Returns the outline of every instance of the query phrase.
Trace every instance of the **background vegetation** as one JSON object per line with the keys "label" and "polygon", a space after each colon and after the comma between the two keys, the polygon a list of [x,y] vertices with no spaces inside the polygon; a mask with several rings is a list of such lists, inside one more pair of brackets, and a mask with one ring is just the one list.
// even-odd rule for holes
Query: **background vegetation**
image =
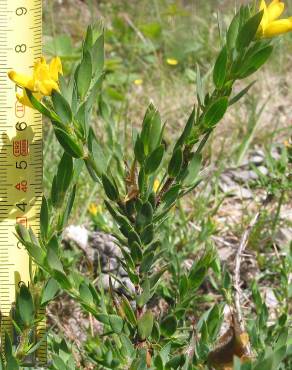
{"label": "background vegetation", "polygon": [[[280,40],[270,62],[257,76],[257,83],[248,95],[225,116],[224,121],[216,130],[209,145],[203,150],[207,181],[177,206],[164,226],[164,242],[167,247],[167,259],[171,267],[165,280],[159,285],[159,302],[154,302],[161,312],[167,312],[181,283],[181,277],[200,256],[207,242],[215,245],[222,268],[217,274],[211,273],[201,286],[187,324],[196,326],[200,317],[221,300],[228,275],[225,270],[233,274],[235,253],[243,233],[269,193],[271,197],[252,232],[242,268],[242,278],[244,294],[244,314],[250,329],[252,345],[259,351],[272,345],[271,333],[278,335],[282,329],[291,326],[291,299],[292,295],[291,204],[291,121],[292,117],[290,77],[291,73],[291,34]],[[140,128],[149,99],[156,105],[167,127],[165,141],[166,146],[171,145],[190,112],[195,95],[196,68],[199,64],[207,87],[212,81],[212,67],[220,46],[220,24],[228,23],[233,15],[234,1],[168,1],[164,0],[114,1],[94,1],[52,0],[44,2],[45,54],[49,57],[60,55],[67,75],[81,55],[81,41],[89,22],[102,22],[105,26],[106,72],[103,94],[94,121],[97,136],[119,158],[130,149],[132,127]],[[51,329],[49,340],[53,354],[52,369],[60,369],[57,362],[62,360],[70,370],[76,368],[69,362],[74,360],[82,368],[95,368],[88,364],[99,356],[94,352],[99,343],[98,324],[74,309],[69,298],[63,296],[48,308]],[[86,226],[90,230],[111,230],[112,224],[103,204],[99,186],[94,185],[84,168],[78,184],[79,191],[70,223]],[[49,123],[45,128],[45,167],[44,180],[48,190],[58,165],[61,153]],[[64,245],[64,259],[67,265],[82,268],[85,259],[78,247]],[[83,342],[72,336],[72,326],[84,321],[82,331],[86,338]],[[281,365],[281,369],[291,369],[291,355]],[[98,207],[97,211],[89,208],[92,203]],[[292,12],[292,3],[288,2],[288,11]],[[58,338],[67,340],[57,345]]]}

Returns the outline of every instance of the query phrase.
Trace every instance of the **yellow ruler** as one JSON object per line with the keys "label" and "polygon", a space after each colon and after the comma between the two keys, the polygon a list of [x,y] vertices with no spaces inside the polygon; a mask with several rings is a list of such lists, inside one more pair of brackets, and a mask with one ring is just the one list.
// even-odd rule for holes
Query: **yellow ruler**
{"label": "yellow ruler", "polygon": [[[28,284],[30,280],[29,257],[23,246],[19,243],[14,235],[16,223],[20,223],[27,227],[31,227],[37,236],[40,229],[39,218],[42,196],[42,119],[39,113],[19,103],[16,99],[16,86],[7,78],[7,72],[12,69],[30,75],[32,71],[34,62],[40,58],[42,51],[42,0],[0,0],[0,300],[2,349],[4,332],[12,332],[11,318],[11,309],[15,300],[16,292],[21,282]],[[36,355],[40,363],[46,363],[46,346],[45,341]],[[45,324],[41,323],[36,330],[38,336],[42,337],[45,331]]]}

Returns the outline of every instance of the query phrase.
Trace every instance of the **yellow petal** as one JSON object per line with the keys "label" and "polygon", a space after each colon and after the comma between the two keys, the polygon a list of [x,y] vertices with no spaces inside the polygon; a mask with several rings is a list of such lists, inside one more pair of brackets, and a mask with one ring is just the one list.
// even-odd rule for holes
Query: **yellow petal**
{"label": "yellow petal", "polygon": [[265,0],[262,0],[260,6],[260,11],[263,10],[263,15],[259,28],[260,29],[264,30],[264,29],[268,23],[268,17],[267,6]]}
{"label": "yellow petal", "polygon": [[8,74],[9,78],[17,85],[21,87],[26,88],[32,91],[33,91],[34,87],[33,79],[29,76],[21,74],[18,73],[12,70]]}
{"label": "yellow petal", "polygon": [[35,67],[34,68],[34,78],[35,82],[38,81],[46,80],[50,80],[51,79],[49,67],[47,64],[41,63],[36,63]]}
{"label": "yellow petal", "polygon": [[61,59],[58,57],[54,57],[51,62],[49,67],[51,78],[57,82],[59,78],[59,74],[63,74]]}
{"label": "yellow petal", "polygon": [[267,6],[265,0],[261,0],[260,6],[260,10],[266,10]]}
{"label": "yellow petal", "polygon": [[57,83],[53,80],[51,79],[47,79],[49,80],[40,80],[36,81],[36,88],[41,94],[45,96],[49,96],[52,95],[53,90],[55,90],[59,91],[59,87]]}
{"label": "yellow petal", "polygon": [[269,23],[279,18],[283,12],[285,8],[285,4],[282,2],[278,0],[274,0],[267,8],[268,17],[268,21]]}
{"label": "yellow petal", "polygon": [[[16,94],[17,100],[22,104],[29,107],[33,108],[33,107],[26,93],[26,91],[27,90],[23,89],[23,95],[19,94]],[[42,95],[38,93],[34,93],[33,95],[37,100],[41,100]]]}
{"label": "yellow petal", "polygon": [[263,37],[270,38],[285,33],[292,31],[292,17],[291,17],[287,19],[283,19],[272,22],[268,24],[264,31]]}

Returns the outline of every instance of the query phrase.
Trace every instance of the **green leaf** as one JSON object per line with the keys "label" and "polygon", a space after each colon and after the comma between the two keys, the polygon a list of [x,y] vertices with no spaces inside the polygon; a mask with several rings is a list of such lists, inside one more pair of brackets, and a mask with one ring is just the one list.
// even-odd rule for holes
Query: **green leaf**
{"label": "green leaf", "polygon": [[33,107],[42,114],[50,119],[59,123],[61,123],[61,122],[58,116],[53,112],[49,110],[49,109],[33,96],[33,94],[30,90],[26,89],[26,93]]}
{"label": "green leaf", "polygon": [[44,262],[45,258],[45,252],[38,246],[32,243],[28,242],[23,242],[24,245],[29,254],[39,266],[42,266]]}
{"label": "green leaf", "polygon": [[161,140],[162,131],[161,124],[161,118],[159,113],[158,110],[155,110],[155,111],[152,118],[150,131],[149,134],[149,153],[153,152],[158,145],[160,144]]}
{"label": "green leaf", "polygon": [[135,314],[131,305],[127,298],[124,296],[123,296],[121,301],[121,305],[126,317],[130,324],[134,327],[137,325],[137,322]]}
{"label": "green leaf", "polygon": [[206,276],[207,270],[206,266],[199,269],[195,268],[192,268],[189,274],[189,285],[192,292],[194,292],[200,287],[204,280]]}
{"label": "green leaf", "polygon": [[160,331],[160,327],[158,322],[156,321],[154,321],[153,329],[152,330],[151,337],[155,342],[159,342],[161,334]]}
{"label": "green leaf", "polygon": [[110,325],[109,316],[105,314],[96,314],[95,316],[97,320],[106,325]]}
{"label": "green leaf", "polygon": [[236,42],[239,30],[240,22],[240,18],[239,13],[237,13],[232,20],[228,29],[226,39],[227,37],[227,46],[229,50],[231,50],[236,47]]}
{"label": "green leaf", "polygon": [[196,74],[196,79],[197,97],[198,101],[201,106],[205,105],[204,104],[204,91],[203,82],[201,76],[199,65],[197,63]]}
{"label": "green leaf", "polygon": [[41,266],[43,264],[45,257],[45,252],[40,248],[38,244],[35,244],[35,241],[32,241],[31,238],[30,234],[26,227],[18,223],[15,227],[16,232],[18,237],[20,241],[25,247],[30,255],[36,262],[38,264]]}
{"label": "green leaf", "polygon": [[161,200],[162,200],[162,203],[164,203],[164,209],[166,209],[172,205],[177,199],[179,195],[181,188],[181,184],[178,184],[171,186],[171,188],[165,193],[164,194]]}
{"label": "green leaf", "polygon": [[79,143],[78,143],[76,138],[74,138],[69,134],[63,130],[57,127],[55,127],[55,133],[57,138],[59,142],[63,148],[68,154],[69,155],[75,158],[79,158],[83,157],[84,153],[83,154],[83,149]]}
{"label": "green leaf", "polygon": [[189,287],[189,282],[188,277],[184,274],[182,275],[181,275],[179,283],[179,293],[181,298],[182,298],[187,294]]}
{"label": "green leaf", "polygon": [[123,349],[126,353],[126,356],[129,358],[133,358],[135,354],[135,349],[133,344],[127,335],[121,334],[119,337],[120,340],[122,344]]}
{"label": "green leaf", "polygon": [[108,159],[106,157],[104,153],[104,151],[101,145],[98,141],[94,133],[92,128],[89,129],[88,140],[88,147],[92,157],[93,162],[94,160],[95,171],[99,178],[100,177],[102,173],[106,172],[107,167],[108,163]]}
{"label": "green leaf", "polygon": [[181,369],[184,364],[185,364],[186,360],[186,355],[182,354],[180,354],[171,358],[171,360],[167,362],[166,367],[168,369]]}
{"label": "green leaf", "polygon": [[144,151],[146,155],[152,152],[160,144],[161,138],[161,119],[159,113],[152,103],[148,107],[144,117],[142,130],[141,135],[141,139],[143,143],[144,147]]}
{"label": "green leaf", "polygon": [[16,357],[11,356],[6,359],[7,362],[5,370],[19,370],[20,368],[18,363],[16,359],[14,358]]}
{"label": "green leaf", "polygon": [[77,125],[78,123],[79,129],[82,133],[83,136],[86,136],[88,131],[90,119],[90,113],[91,109],[88,106],[87,100],[86,102],[83,102],[79,107],[77,112],[75,116],[75,121]]}
{"label": "green leaf", "polygon": [[165,265],[165,266],[159,269],[159,271],[153,273],[149,278],[150,283],[150,287],[151,289],[155,289],[156,284],[157,284],[164,273],[168,270],[169,266],[170,265]]}
{"label": "green leaf", "polygon": [[141,247],[137,242],[133,242],[131,246],[131,248],[130,253],[132,258],[135,263],[139,263],[140,264],[143,254]]}
{"label": "green leaf", "polygon": [[40,214],[40,221],[41,235],[44,240],[46,240],[48,235],[49,223],[49,212],[47,200],[44,195],[42,198],[42,202]]}
{"label": "green leaf", "polygon": [[206,128],[211,128],[215,126],[223,117],[225,114],[228,107],[228,98],[226,97],[221,97],[223,98],[219,98],[209,106],[205,114],[203,119],[203,123]]}
{"label": "green leaf", "polygon": [[141,165],[144,162],[145,158],[144,148],[144,144],[139,135],[137,135],[137,136],[134,149],[135,157]]}
{"label": "green leaf", "polygon": [[80,297],[85,304],[89,306],[93,306],[94,304],[93,297],[90,289],[88,286],[85,282],[82,282],[79,287],[79,291]]}
{"label": "green leaf", "polygon": [[91,56],[89,52],[85,52],[77,73],[77,82],[76,80],[77,85],[78,93],[81,99],[82,100],[83,100],[90,86],[92,77],[92,61]]}
{"label": "green leaf", "polygon": [[133,230],[132,226],[126,217],[121,215],[115,208],[113,208],[109,202],[105,201],[105,204],[108,210],[112,216],[118,223],[120,225],[127,231],[127,238],[129,234]]}
{"label": "green leaf", "polygon": [[73,176],[73,161],[72,156],[68,155],[65,151],[58,166],[58,167],[56,179],[56,182],[54,186],[54,191],[55,193],[53,199],[52,197],[52,202],[55,207],[61,207],[63,204],[64,199],[67,191],[71,183]]}
{"label": "green leaf", "polygon": [[163,319],[160,324],[160,329],[162,334],[166,337],[170,337],[176,332],[177,328],[177,320],[175,316],[173,315],[169,315]]}
{"label": "green leaf", "polygon": [[171,178],[175,178],[180,172],[183,162],[183,152],[181,147],[178,147],[173,153],[172,157],[169,163],[168,170],[168,174]]}
{"label": "green leaf", "polygon": [[60,289],[59,285],[55,279],[51,278],[47,281],[47,282],[42,292],[41,297],[41,305],[44,306],[48,304],[49,302],[55,298]]}
{"label": "green leaf", "polygon": [[223,317],[223,312],[224,304],[217,304],[212,307],[209,312],[207,318],[207,322],[206,320],[208,330],[209,338],[213,341],[216,339],[219,333],[224,316]]}
{"label": "green leaf", "polygon": [[238,73],[238,77],[239,79],[243,79],[249,76],[254,73],[263,65],[264,65],[271,55],[273,51],[273,47],[272,46],[268,46],[260,50],[245,61],[243,63],[241,68]]}
{"label": "green leaf", "polygon": [[236,95],[232,98],[231,98],[229,102],[229,106],[233,105],[234,104],[240,100],[245,94],[247,94],[250,89],[255,83],[257,81],[252,81],[248,86],[243,89]]}
{"label": "green leaf", "polygon": [[131,248],[133,244],[133,243],[137,243],[137,244],[141,245],[141,240],[139,236],[135,230],[133,230],[129,233],[128,238],[128,243]]}
{"label": "green leaf", "polygon": [[145,164],[145,173],[148,175],[153,173],[157,170],[160,165],[163,158],[164,152],[164,145],[159,145],[147,158]]}
{"label": "green leaf", "polygon": [[221,51],[216,61],[213,72],[213,80],[215,85],[217,89],[221,89],[224,86],[226,78],[227,72],[227,66],[228,58],[227,49],[225,45]]}
{"label": "green leaf", "polygon": [[70,214],[72,210],[75,199],[76,193],[77,185],[75,184],[72,189],[70,193],[68,198],[67,203],[63,212],[63,213],[60,218],[58,224],[58,231],[60,231],[61,232],[66,224],[67,224]]}
{"label": "green leaf", "polygon": [[141,194],[144,194],[147,190],[147,178],[146,176],[144,167],[142,166],[139,172],[138,179],[138,183],[139,189]]}
{"label": "green leaf", "polygon": [[103,70],[104,66],[104,33],[102,33],[96,40],[93,46],[91,51],[92,55],[92,66],[93,74],[97,76],[101,74]]}
{"label": "green leaf", "polygon": [[197,178],[198,175],[201,167],[202,159],[202,155],[200,154],[194,154],[189,164],[183,181],[185,186],[192,186]]}
{"label": "green leaf", "polygon": [[6,357],[11,357],[12,355],[12,349],[13,351],[11,339],[8,333],[7,332],[6,330],[5,333],[5,339],[4,348]]}
{"label": "green leaf", "polygon": [[153,326],[153,316],[152,312],[148,310],[143,315],[143,316],[138,319],[138,331],[139,337],[143,340],[147,339],[151,334]]}
{"label": "green leaf", "polygon": [[147,201],[147,202],[143,204],[140,210],[137,215],[136,220],[136,226],[140,229],[144,228],[146,226],[151,223],[153,216],[153,209],[151,203]]}
{"label": "green leaf", "polygon": [[104,174],[102,176],[102,183],[106,194],[108,198],[112,201],[117,201],[119,198],[119,193],[117,188],[107,176],[108,175]]}
{"label": "green leaf", "polygon": [[236,44],[238,50],[241,50],[249,46],[251,42],[255,39],[256,34],[260,24],[263,17],[263,11],[260,11],[248,20],[239,31],[237,39]]}
{"label": "green leaf", "polygon": [[28,230],[24,225],[17,223],[15,226],[15,227],[17,234],[23,243],[25,244],[25,242],[31,242],[30,235]]}
{"label": "green leaf", "polygon": [[184,129],[182,134],[178,140],[176,144],[174,149],[177,149],[178,147],[182,147],[186,142],[192,131],[193,126],[195,122],[196,116],[196,108],[194,105],[194,107]]}
{"label": "green leaf", "polygon": [[62,369],[66,370],[68,369],[65,363],[62,359],[62,358],[53,353],[52,356],[53,361],[53,365],[55,369]]}
{"label": "green leaf", "polygon": [[154,253],[152,252],[143,257],[142,262],[141,260],[140,271],[141,273],[145,273],[151,270],[152,265],[154,261]]}
{"label": "green leaf", "polygon": [[57,236],[57,235],[54,234],[50,239],[46,246],[47,248],[48,249],[46,250],[51,249],[58,255],[60,250],[60,246],[59,239]]}
{"label": "green leaf", "polygon": [[144,244],[146,245],[150,243],[153,240],[154,236],[154,228],[153,224],[150,224],[144,229],[141,235],[141,239]]}
{"label": "green leaf", "polygon": [[66,193],[71,183],[71,182],[73,175],[73,160],[71,156],[70,156],[65,152],[62,157],[58,167],[57,174],[57,186],[59,191],[63,193]]}
{"label": "green leaf", "polygon": [[58,271],[64,273],[63,266],[59,258],[56,253],[51,246],[49,249],[48,247],[47,258],[47,263],[50,269]]}
{"label": "green leaf", "polygon": [[92,27],[90,24],[87,28],[87,30],[85,38],[83,45],[83,51],[90,51],[92,47],[93,41],[93,36]]}
{"label": "green leaf", "polygon": [[136,296],[136,302],[138,306],[138,307],[142,308],[149,300],[151,296],[150,289],[150,283],[149,279],[146,279],[142,285],[142,288],[143,290],[141,294]]}
{"label": "green leaf", "polygon": [[72,120],[72,112],[69,104],[66,100],[58,91],[54,90],[52,94],[52,100],[55,111],[58,115],[63,123],[66,124],[70,123]]}
{"label": "green leaf", "polygon": [[17,305],[19,314],[21,319],[26,328],[32,326],[35,316],[35,309],[32,296],[28,288],[23,284],[20,287],[19,295],[17,299]]}
{"label": "green leaf", "polygon": [[112,329],[116,334],[120,334],[121,333],[123,329],[124,323],[121,317],[120,317],[116,315],[110,315],[108,316],[110,325]]}

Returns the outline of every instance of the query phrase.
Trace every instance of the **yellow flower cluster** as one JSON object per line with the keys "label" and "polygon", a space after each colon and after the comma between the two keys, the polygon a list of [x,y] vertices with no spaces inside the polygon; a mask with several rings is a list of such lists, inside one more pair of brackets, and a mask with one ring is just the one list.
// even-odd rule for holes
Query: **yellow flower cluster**
{"label": "yellow flower cluster", "polygon": [[260,10],[263,10],[263,16],[258,32],[258,36],[264,38],[269,38],[292,31],[292,17],[284,19],[278,19],[284,11],[285,7],[285,3],[279,0],[273,0],[268,6],[265,1],[266,0],[262,0],[260,6]]}
{"label": "yellow flower cluster", "polygon": [[8,74],[9,78],[17,85],[23,89],[23,95],[17,94],[17,99],[24,105],[31,106],[31,104],[25,90],[26,89],[30,90],[33,94],[35,98],[39,100],[44,96],[50,96],[53,90],[59,91],[58,81],[59,79],[59,74],[63,74],[62,65],[60,58],[58,57],[53,58],[49,65],[43,56],[34,65],[33,74],[32,76],[28,76],[17,72],[12,70]]}

